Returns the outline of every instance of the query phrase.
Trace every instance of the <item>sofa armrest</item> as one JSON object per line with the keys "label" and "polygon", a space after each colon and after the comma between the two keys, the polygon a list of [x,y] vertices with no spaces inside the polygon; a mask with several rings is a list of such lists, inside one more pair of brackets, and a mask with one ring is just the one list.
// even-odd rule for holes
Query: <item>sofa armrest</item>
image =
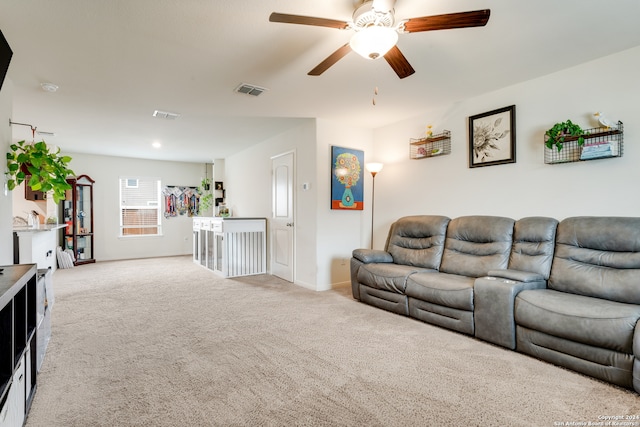
{"label": "sofa armrest", "polygon": [[491,270],[487,273],[489,277],[493,277],[505,279],[523,283],[536,282],[544,282],[546,281],[545,277],[540,274],[536,273],[517,270],[509,269],[499,269],[497,270]]}
{"label": "sofa armrest", "polygon": [[[515,309],[515,298],[521,290],[540,289],[546,288],[546,281],[543,276],[539,275],[540,280],[528,282],[513,280],[520,275],[506,273],[509,278],[492,276],[477,278],[474,283],[474,309],[475,337],[512,349],[516,349],[516,329],[514,313]],[[505,271],[523,273],[515,270],[503,270],[499,271],[493,271],[489,273],[498,273],[505,277]],[[522,278],[527,278],[525,274],[521,274]]]}
{"label": "sofa armrest", "polygon": [[352,256],[362,262],[366,264],[371,263],[393,263],[393,257],[387,252],[382,250],[366,249],[357,249],[353,251]]}
{"label": "sofa armrest", "polygon": [[360,300],[360,285],[357,278],[360,267],[365,264],[376,263],[393,263],[393,257],[389,253],[382,250],[364,249],[357,249],[352,252],[352,258],[350,264],[350,272],[352,289],[352,293],[355,299]]}

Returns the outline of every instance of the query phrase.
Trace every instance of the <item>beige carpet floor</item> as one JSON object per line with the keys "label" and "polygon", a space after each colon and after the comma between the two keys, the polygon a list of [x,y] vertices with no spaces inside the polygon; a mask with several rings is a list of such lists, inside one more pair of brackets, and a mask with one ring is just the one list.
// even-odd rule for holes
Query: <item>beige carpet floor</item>
{"label": "beige carpet floor", "polygon": [[316,293],[266,275],[225,280],[194,264],[188,256],[167,258],[104,262],[56,271],[54,281],[56,300],[53,310],[53,335],[38,381],[38,389],[26,425],[30,427],[53,426],[515,426],[552,426],[570,422],[596,423],[606,416],[640,415],[639,395],[478,340],[353,301],[348,288]]}

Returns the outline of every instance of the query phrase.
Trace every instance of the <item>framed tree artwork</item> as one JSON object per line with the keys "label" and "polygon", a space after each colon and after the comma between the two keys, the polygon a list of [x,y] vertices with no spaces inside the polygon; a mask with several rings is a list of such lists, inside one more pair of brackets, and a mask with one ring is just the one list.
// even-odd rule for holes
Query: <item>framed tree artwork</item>
{"label": "framed tree artwork", "polygon": [[469,117],[469,167],[471,168],[512,163],[516,162],[515,116],[515,105],[506,107]]}
{"label": "framed tree artwork", "polygon": [[334,146],[331,146],[331,209],[344,210],[363,210],[364,206],[363,200],[364,190],[363,168],[364,160],[364,151]]}

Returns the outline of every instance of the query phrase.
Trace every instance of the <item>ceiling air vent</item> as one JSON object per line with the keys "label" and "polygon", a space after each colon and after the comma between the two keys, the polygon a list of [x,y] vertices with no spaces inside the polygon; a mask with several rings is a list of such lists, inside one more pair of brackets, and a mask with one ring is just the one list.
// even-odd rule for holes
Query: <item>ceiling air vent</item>
{"label": "ceiling air vent", "polygon": [[236,92],[254,96],[258,96],[268,89],[254,85],[247,84],[245,83],[241,83],[235,90]]}
{"label": "ceiling air vent", "polygon": [[169,112],[157,110],[155,110],[153,114],[153,117],[166,119],[169,120],[174,120],[181,116],[179,115],[181,114]]}

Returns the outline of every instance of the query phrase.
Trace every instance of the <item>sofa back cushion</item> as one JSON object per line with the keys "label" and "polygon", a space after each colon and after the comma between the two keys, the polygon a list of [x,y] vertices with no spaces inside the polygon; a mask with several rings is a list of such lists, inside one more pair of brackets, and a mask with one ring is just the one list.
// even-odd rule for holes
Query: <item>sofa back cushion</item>
{"label": "sofa back cushion", "polygon": [[562,220],[558,226],[555,252],[548,287],[560,291],[606,299],[625,303],[640,304],[640,218],[618,217],[573,217]]}
{"label": "sofa back cushion", "polygon": [[394,263],[438,270],[442,256],[447,225],[451,219],[441,216],[421,215],[423,216],[408,216],[399,219],[391,226],[385,249],[393,256]]}
{"label": "sofa back cushion", "polygon": [[449,224],[445,241],[445,246],[440,271],[446,273],[457,274],[472,277],[478,277],[486,275],[490,269],[507,269],[512,243],[514,220],[509,218],[493,216],[468,216],[452,219]]}
{"label": "sofa back cushion", "polygon": [[546,217],[527,217],[515,221],[512,249],[509,260],[509,269],[523,271],[538,273],[546,279],[549,278],[554,252],[556,231],[557,230],[558,220]]}

